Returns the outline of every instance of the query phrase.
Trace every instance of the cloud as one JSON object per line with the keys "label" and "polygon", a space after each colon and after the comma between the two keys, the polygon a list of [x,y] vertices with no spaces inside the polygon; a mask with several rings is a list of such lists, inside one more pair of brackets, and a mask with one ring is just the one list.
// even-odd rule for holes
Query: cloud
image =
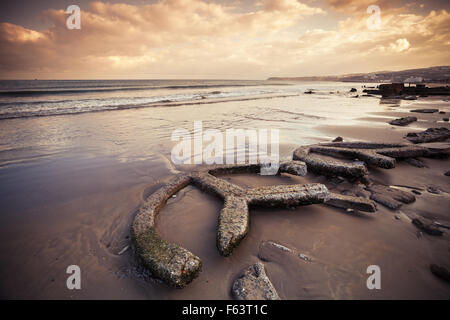
{"label": "cloud", "polygon": [[410,46],[410,44],[406,38],[401,38],[403,39],[398,39],[394,42],[396,43],[390,43],[390,48],[395,52],[400,52],[408,50]]}
{"label": "cloud", "polygon": [[339,0],[328,0],[327,2],[328,6],[339,12],[356,13],[364,13],[370,5],[377,5],[382,11],[391,10],[395,8],[400,8],[407,9],[405,8],[412,5],[415,3],[408,3],[404,1],[400,0]]}
{"label": "cloud", "polygon": [[[419,66],[419,62],[426,65],[447,64],[450,41],[450,15],[446,10],[432,11],[425,15],[410,13],[393,9],[382,13],[381,29],[377,31],[367,30],[366,21],[368,15],[365,11],[356,13],[335,22],[335,27],[323,28],[319,27],[330,17],[323,9],[294,0],[267,0],[254,2],[254,6],[244,8],[235,1],[216,3],[203,0],[163,0],[156,3],[145,5],[116,4],[95,2],[81,12],[81,30],[67,30],[66,25],[67,14],[62,10],[47,10],[42,15],[52,26],[40,32],[9,23],[0,23],[0,72],[4,78],[153,78],[157,77],[214,78],[261,78],[276,75],[329,74],[370,71],[381,69]],[[312,23],[318,27],[308,28]]]}

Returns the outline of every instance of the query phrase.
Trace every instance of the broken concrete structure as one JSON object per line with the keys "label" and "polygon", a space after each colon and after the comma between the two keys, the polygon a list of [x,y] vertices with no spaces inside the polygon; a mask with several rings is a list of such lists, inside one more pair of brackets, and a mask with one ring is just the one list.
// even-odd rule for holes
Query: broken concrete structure
{"label": "broken concrete structure", "polygon": [[[177,175],[147,198],[139,210],[132,225],[132,238],[138,255],[145,267],[151,271],[152,275],[175,287],[184,287],[197,277],[203,265],[199,257],[178,245],[161,239],[155,229],[155,217],[170,197],[190,184],[219,197],[223,201],[224,205],[219,214],[216,245],[221,255],[228,256],[236,248],[249,231],[249,209],[253,207],[288,207],[323,203],[330,206],[367,212],[375,212],[376,208],[374,203],[365,197],[330,193],[325,185],[319,183],[284,185],[250,188],[238,186],[218,177],[220,174],[241,173],[260,173],[262,164],[246,164],[242,165],[223,165],[213,166],[203,170]],[[416,199],[413,195],[390,187],[371,184],[367,176],[370,165],[387,169],[394,168],[398,159],[434,156],[443,154],[448,155],[448,149],[415,145],[356,142],[334,142],[300,147],[294,151],[293,160],[281,163],[278,172],[304,176],[307,170],[328,176],[345,177],[351,180],[359,180],[366,183],[366,192],[370,192],[370,199],[397,210],[402,203],[410,203]],[[277,297],[268,284],[263,267],[252,265],[253,271],[249,271],[232,286],[237,298],[266,297]],[[242,290],[249,287],[254,289],[253,293],[248,294]],[[256,291],[257,286],[265,289]]]}
{"label": "broken concrete structure", "polygon": [[[188,174],[180,174],[147,198],[136,216],[132,226],[132,234],[137,253],[145,266],[157,277],[174,287],[183,287],[192,281],[201,271],[202,264],[200,259],[192,253],[176,244],[171,243],[161,239],[155,230],[155,217],[170,197],[191,183],[203,190],[216,195],[224,201],[224,206],[219,214],[217,234],[217,247],[220,253],[225,256],[230,255],[234,249],[246,235],[249,229],[249,206],[261,206],[270,207],[306,205],[325,202],[330,195],[327,189],[323,184],[285,185],[245,189],[215,176],[212,174],[242,172],[255,172],[260,170],[260,165],[240,165],[236,166],[217,166],[205,171],[198,171]],[[302,175],[306,174],[306,165],[298,160],[280,164],[279,172],[288,172]]]}
{"label": "broken concrete structure", "polygon": [[[396,159],[416,157],[428,157],[430,153],[428,149],[423,147],[403,144],[379,143],[351,142],[343,142],[341,143],[327,143],[300,147],[294,151],[293,159],[304,161],[307,165],[309,171],[329,176],[342,176],[354,179],[360,179],[367,175],[368,171],[367,166],[373,166],[388,169],[394,168],[396,163]],[[329,156],[325,158],[320,155]]]}

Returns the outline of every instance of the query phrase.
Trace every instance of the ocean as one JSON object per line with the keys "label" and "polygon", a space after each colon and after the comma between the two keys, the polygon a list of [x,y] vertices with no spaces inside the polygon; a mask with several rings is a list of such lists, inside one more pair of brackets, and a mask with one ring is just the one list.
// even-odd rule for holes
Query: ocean
{"label": "ocean", "polygon": [[239,99],[266,94],[293,94],[292,88],[284,83],[265,81],[202,80],[54,80],[23,80],[19,81],[0,81],[0,119],[68,114],[113,110],[146,106],[154,106],[173,103],[179,104],[209,100],[215,101],[228,98]]}

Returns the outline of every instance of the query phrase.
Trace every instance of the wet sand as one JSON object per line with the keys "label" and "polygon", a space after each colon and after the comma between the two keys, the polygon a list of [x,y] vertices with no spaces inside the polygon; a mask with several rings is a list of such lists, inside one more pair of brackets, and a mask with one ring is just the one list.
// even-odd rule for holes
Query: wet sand
{"label": "wet sand", "polygon": [[[231,284],[243,268],[259,260],[258,251],[261,241],[272,240],[313,258],[310,262],[295,257],[279,255],[277,261],[265,262],[266,272],[282,299],[450,299],[450,285],[434,276],[429,269],[431,262],[450,268],[450,233],[447,229],[441,238],[418,233],[418,229],[404,217],[418,214],[450,225],[450,178],[443,175],[450,167],[449,159],[423,159],[428,168],[417,168],[400,161],[396,168],[388,170],[370,168],[371,179],[386,185],[405,185],[426,190],[426,185],[433,184],[445,191],[438,195],[423,191],[412,204],[403,205],[401,219],[395,219],[396,212],[379,205],[376,214],[356,214],[323,205],[304,206],[293,209],[251,209],[250,232],[229,258],[220,256],[215,245],[218,213],[222,205],[220,200],[189,186],[170,199],[157,218],[157,230],[164,239],[178,243],[203,259],[203,270],[199,277],[184,289],[173,289],[153,278],[141,267],[131,248],[130,229],[136,210],[148,194],[154,191],[172,172],[166,161],[156,157],[125,162],[113,157],[76,158],[72,155],[64,160],[41,159],[19,167],[6,167],[1,170],[0,260],[1,298],[17,299],[231,299]],[[322,124],[318,121],[313,129],[321,134],[316,135],[310,131],[304,133],[302,142],[295,143],[287,138],[281,148],[283,157],[289,156],[293,148],[310,141],[319,142],[340,135],[347,141],[358,140],[392,142],[406,142],[402,137],[407,132],[429,127],[443,126],[450,128],[448,123],[440,123],[441,114],[413,114],[421,120],[406,127],[394,127],[385,123],[395,117],[411,115],[409,109],[422,107],[421,102],[375,111],[371,108],[354,114],[357,121],[350,125]],[[236,184],[253,186],[313,182],[325,183],[331,190],[344,191],[347,182],[338,186],[332,184],[323,177],[309,173],[306,177],[281,176],[269,177],[243,174],[223,177]],[[78,264],[82,271],[82,290],[67,290],[65,269],[72,264]],[[368,290],[366,286],[366,268],[373,263],[381,268],[381,290]],[[439,107],[450,113],[449,104],[443,103]],[[296,130],[293,118],[291,130]]]}

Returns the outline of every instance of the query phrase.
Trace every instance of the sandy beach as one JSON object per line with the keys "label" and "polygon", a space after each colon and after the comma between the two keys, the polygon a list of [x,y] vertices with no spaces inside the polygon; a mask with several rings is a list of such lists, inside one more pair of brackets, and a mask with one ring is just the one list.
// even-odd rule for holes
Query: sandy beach
{"label": "sandy beach", "polygon": [[[450,114],[450,102],[444,97],[425,97],[414,101],[385,99],[361,96],[362,83],[305,83],[293,88],[286,97],[277,92],[257,99],[232,99],[192,105],[160,106],[75,114],[1,120],[0,181],[0,262],[0,296],[9,299],[232,299],[231,288],[233,282],[244,268],[259,261],[262,241],[272,241],[291,249],[295,254],[273,251],[273,260],[264,262],[266,272],[281,299],[450,299],[450,285],[430,272],[430,263],[450,268],[450,231],[444,228],[442,237],[425,234],[410,222],[416,215],[450,226],[450,177],[444,175],[450,168],[449,159],[421,158],[426,167],[419,168],[400,160],[393,169],[369,168],[369,177],[377,184],[397,187],[406,192],[419,191],[413,202],[393,211],[378,203],[376,213],[351,212],[321,204],[285,209],[251,209],[250,214],[250,231],[231,256],[222,257],[215,246],[218,214],[222,206],[221,200],[190,185],[170,199],[157,217],[156,229],[164,240],[178,243],[202,259],[203,265],[201,274],[184,289],[175,289],[152,277],[140,263],[133,249],[130,232],[131,225],[140,205],[178,170],[188,172],[200,166],[174,166],[170,161],[170,151],[174,144],[169,137],[175,128],[192,129],[194,120],[202,120],[205,127],[223,130],[230,128],[278,128],[280,132],[280,157],[288,160],[298,146],[330,141],[340,135],[346,142],[355,141],[394,143],[409,143],[403,137],[409,132],[419,132],[432,127],[450,127],[443,119]],[[266,176],[247,174],[224,175],[223,179],[242,186],[258,186],[317,182],[325,184],[330,191],[343,194],[355,186],[349,180],[338,181],[309,172],[304,178],[292,175]],[[72,264],[79,265],[82,271],[82,290],[67,291],[65,269]],[[414,113],[419,120],[404,127],[387,124],[393,119],[412,115],[410,109],[435,108],[446,113]],[[368,265],[379,265],[382,273],[381,290],[367,290]],[[426,190],[431,184],[441,190],[437,195]],[[360,95],[357,99],[348,90],[356,87]],[[316,94],[303,94],[308,87],[317,90]],[[309,261],[297,258],[299,253],[309,256]]]}

